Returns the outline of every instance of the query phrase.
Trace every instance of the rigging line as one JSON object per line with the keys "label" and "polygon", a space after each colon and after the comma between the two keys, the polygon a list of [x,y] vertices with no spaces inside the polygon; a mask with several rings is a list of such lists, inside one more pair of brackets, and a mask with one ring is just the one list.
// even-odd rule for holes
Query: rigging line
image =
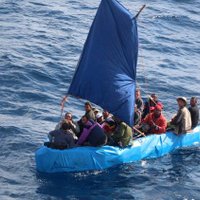
{"label": "rigging line", "polygon": [[146,6],[145,3],[140,9],[136,15],[134,17],[136,20],[140,14]]}
{"label": "rigging line", "polygon": [[147,76],[145,68],[144,56],[142,44],[140,43],[138,55],[139,53],[140,57],[139,55],[140,60],[140,64],[138,61],[138,65],[139,65],[141,70],[140,70],[142,78],[142,79],[144,82],[144,88],[141,88],[139,83],[137,78],[136,81],[136,87],[140,89],[142,92],[144,91],[144,93],[148,94],[148,92],[146,92],[145,91],[145,87],[146,89],[146,91],[148,90],[147,86],[148,86],[147,82],[147,78],[146,78]]}
{"label": "rigging line", "polygon": [[140,50],[139,48],[140,52],[141,57],[140,55],[141,65],[140,63],[141,69],[141,73],[144,87],[142,88],[142,92],[146,94],[148,97],[149,93],[149,89],[148,85],[149,87],[148,80],[148,74],[145,62],[144,55],[144,50],[142,44],[140,44]]}
{"label": "rigging line", "polygon": [[[137,14],[132,18],[134,19],[135,18],[137,20],[140,14],[146,6],[145,3],[140,9]],[[143,68],[142,72],[143,71],[144,73],[144,67],[143,56],[141,56],[142,60],[141,58],[142,62],[141,61],[142,64],[141,65]],[[136,80],[136,87],[140,88],[139,84],[138,83],[137,78]],[[142,52],[142,48],[139,48],[139,51]],[[144,77],[146,77],[145,75]],[[141,52],[141,54],[142,54],[142,53]],[[145,80],[146,82],[146,79]]]}
{"label": "rigging line", "polygon": [[62,120],[62,117],[64,109],[65,103],[68,99],[68,97],[66,96],[64,96],[60,104],[61,108],[61,112],[60,117]]}
{"label": "rigging line", "polygon": [[[144,89],[142,89],[142,92],[146,94],[148,99],[152,99],[153,100],[149,94],[150,94],[149,90],[148,77],[147,73],[145,69],[143,49],[142,46],[140,49],[139,47],[141,62],[140,66],[142,67],[141,71],[144,78]],[[134,18],[137,19],[140,14],[146,6],[147,5],[143,5],[135,16]],[[136,81],[136,87],[140,89],[141,91],[141,88],[139,84],[137,78]],[[164,110],[163,108],[162,112],[166,114],[165,108]]]}
{"label": "rigging line", "polygon": [[140,56],[141,54],[140,58],[141,62],[140,64],[141,68],[141,73],[143,85],[144,87],[142,88],[142,92],[146,94],[148,97],[150,93],[149,91],[148,76],[148,74],[144,58],[144,52],[142,46],[140,49]]}

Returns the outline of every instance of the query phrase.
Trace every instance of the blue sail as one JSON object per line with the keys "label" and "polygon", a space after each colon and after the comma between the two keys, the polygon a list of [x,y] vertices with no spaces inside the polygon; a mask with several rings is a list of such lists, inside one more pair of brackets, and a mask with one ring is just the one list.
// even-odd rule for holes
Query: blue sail
{"label": "blue sail", "polygon": [[115,0],[102,0],[90,30],[81,56],[75,73],[68,91],[68,94],[88,100],[98,105],[107,110],[128,124],[133,126],[134,114],[135,95],[136,79],[136,71],[138,51],[138,44],[137,25],[136,20],[128,10]]}

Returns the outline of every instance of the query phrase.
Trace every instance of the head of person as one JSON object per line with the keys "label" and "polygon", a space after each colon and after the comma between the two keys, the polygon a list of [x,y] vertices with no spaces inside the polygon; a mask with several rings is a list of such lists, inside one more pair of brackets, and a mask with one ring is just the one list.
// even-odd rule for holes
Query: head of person
{"label": "head of person", "polygon": [[106,119],[108,118],[110,113],[106,110],[103,110],[103,114],[102,112],[103,116],[103,118]]}
{"label": "head of person", "polygon": [[89,120],[87,116],[85,115],[83,116],[82,116],[81,120],[83,125],[87,124]]}
{"label": "head of person", "polygon": [[149,99],[150,106],[155,106],[155,105],[158,101],[158,97],[156,96],[157,95],[153,93],[153,95],[152,93]]}
{"label": "head of person", "polygon": [[119,124],[123,121],[121,119],[116,116],[113,116],[112,118],[116,124]]}
{"label": "head of person", "polygon": [[186,106],[187,105],[187,101],[186,97],[179,97],[178,96],[177,101],[179,108],[182,108]]}
{"label": "head of person", "polygon": [[69,121],[70,120],[71,122],[72,118],[72,114],[69,112],[68,111],[65,115],[65,120]]}
{"label": "head of person", "polygon": [[191,97],[190,101],[190,105],[193,107],[196,106],[197,102],[197,98],[195,97]]}
{"label": "head of person", "polygon": [[68,124],[70,123],[64,123],[61,125],[61,129],[65,131],[70,129],[72,127]]}
{"label": "head of person", "polygon": [[158,98],[154,92],[152,95],[151,93],[151,98],[155,101],[159,100],[158,99]]}
{"label": "head of person", "polygon": [[103,127],[102,127],[105,132],[109,134],[114,132],[115,128],[116,128],[116,124],[114,120],[110,119],[108,120],[106,120],[103,125]]}
{"label": "head of person", "polygon": [[98,109],[94,107],[93,109],[92,107],[93,113],[94,111],[95,116],[99,113],[99,109]]}
{"label": "head of person", "polygon": [[153,113],[156,118],[160,117],[162,110],[162,106],[159,104],[157,104],[154,108],[154,109]]}
{"label": "head of person", "polygon": [[164,109],[164,105],[160,102],[159,102],[155,105],[159,105],[162,109],[163,110]]}
{"label": "head of person", "polygon": [[86,102],[85,105],[85,111],[88,112],[91,110],[92,110],[92,106],[90,102]]}
{"label": "head of person", "polygon": [[141,92],[139,88],[136,89],[135,98],[137,99],[141,98]]}
{"label": "head of person", "polygon": [[104,122],[103,121],[103,115],[101,113],[97,113],[96,115],[96,119],[98,123]]}

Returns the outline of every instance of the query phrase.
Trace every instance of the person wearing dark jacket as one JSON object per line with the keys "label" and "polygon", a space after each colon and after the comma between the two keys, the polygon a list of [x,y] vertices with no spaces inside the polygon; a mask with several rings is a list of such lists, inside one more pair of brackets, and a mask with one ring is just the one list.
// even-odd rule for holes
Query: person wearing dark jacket
{"label": "person wearing dark jacket", "polygon": [[[85,115],[83,116],[86,116],[88,120],[96,121],[96,117],[94,112],[92,108],[92,106],[90,102],[85,102]],[[82,133],[82,132],[84,128],[84,124],[82,122],[82,118],[76,123],[79,125],[79,129],[80,129],[79,133],[77,133],[77,137],[79,138],[81,133]]]}
{"label": "person wearing dark jacket", "polygon": [[97,146],[101,146],[106,144],[107,142],[107,137],[102,128],[98,123],[92,120],[89,120],[87,116],[86,115],[82,117],[83,131],[82,131],[80,136],[77,142],[77,145],[82,145]]}
{"label": "person wearing dark jacket", "polygon": [[189,109],[191,116],[192,124],[192,128],[194,128],[198,125],[199,117],[199,109],[197,105],[197,98],[195,97],[191,97],[190,101],[190,105]]}
{"label": "person wearing dark jacket", "polygon": [[69,130],[70,128],[69,124],[65,123],[63,123],[61,127],[62,128],[58,130],[54,130],[50,132],[49,132],[48,136],[49,138],[49,142],[45,142],[44,145],[51,148],[58,149],[62,150],[63,149],[71,148],[75,146],[75,142],[72,134]]}

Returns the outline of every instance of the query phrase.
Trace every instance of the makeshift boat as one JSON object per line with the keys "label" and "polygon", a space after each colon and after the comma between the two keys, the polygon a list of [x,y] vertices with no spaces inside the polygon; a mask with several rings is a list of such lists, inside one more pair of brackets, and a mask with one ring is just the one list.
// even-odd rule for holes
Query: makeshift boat
{"label": "makeshift boat", "polygon": [[[68,94],[88,100],[100,106],[131,126],[133,125],[134,117],[135,94],[136,80],[136,71],[138,51],[138,47],[137,24],[136,19],[138,15],[134,16],[116,0],[102,0],[90,30],[85,44],[76,70],[68,91]],[[154,158],[162,156],[180,147],[184,147],[199,144],[200,140],[200,127],[196,127],[192,133],[178,136],[170,132],[159,135],[152,135],[134,140],[130,146],[122,149],[122,148],[110,146],[98,147],[80,147],[64,150],[59,150],[48,148],[44,146],[39,149],[36,153],[36,167],[38,171],[51,173],[58,172],[66,172],[90,170],[100,170],[121,164],[136,161],[143,159]]]}
{"label": "makeshift boat", "polygon": [[45,147],[41,147],[36,153],[36,160],[37,170],[41,172],[51,173],[60,172],[72,172],[92,170],[101,170],[125,163],[129,163],[141,160],[160,157],[174,151],[175,150],[182,147],[186,147],[194,145],[199,145],[200,141],[200,126],[198,126],[190,133],[180,135],[176,135],[170,131],[165,134],[157,135],[150,135],[146,137],[140,138],[132,142],[130,146],[122,149],[122,148],[110,146],[98,147],[80,147],[64,150],[58,150]]}

